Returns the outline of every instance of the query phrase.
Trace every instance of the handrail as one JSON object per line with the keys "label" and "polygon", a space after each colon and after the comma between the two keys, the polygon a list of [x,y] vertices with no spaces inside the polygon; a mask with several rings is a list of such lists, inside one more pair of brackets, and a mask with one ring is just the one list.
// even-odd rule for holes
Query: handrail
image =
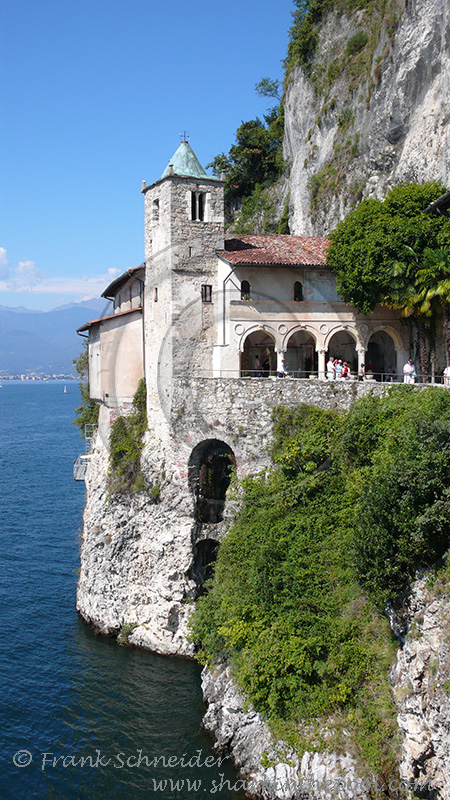
{"label": "handrail", "polygon": [[289,371],[284,375],[274,370],[266,371],[250,369],[233,368],[225,369],[208,369],[198,368],[188,376],[198,378],[262,379],[269,378],[304,380],[318,380],[336,383],[361,382],[373,382],[400,385],[408,384],[413,385],[450,385],[450,378],[446,378],[442,375],[422,374],[417,374],[413,377],[383,372],[370,372],[363,374],[352,372],[349,378],[327,378],[327,373],[320,373],[316,370],[297,370]]}

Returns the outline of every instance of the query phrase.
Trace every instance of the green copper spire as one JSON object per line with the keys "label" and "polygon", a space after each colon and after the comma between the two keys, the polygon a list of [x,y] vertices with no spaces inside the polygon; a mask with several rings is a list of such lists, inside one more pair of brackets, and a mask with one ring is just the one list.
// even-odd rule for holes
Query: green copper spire
{"label": "green copper spire", "polygon": [[[171,174],[181,177],[187,177],[201,179],[207,178],[211,179],[211,176],[207,175],[187,141],[182,141],[161,177],[162,179]],[[170,169],[171,165],[173,169],[173,174]]]}

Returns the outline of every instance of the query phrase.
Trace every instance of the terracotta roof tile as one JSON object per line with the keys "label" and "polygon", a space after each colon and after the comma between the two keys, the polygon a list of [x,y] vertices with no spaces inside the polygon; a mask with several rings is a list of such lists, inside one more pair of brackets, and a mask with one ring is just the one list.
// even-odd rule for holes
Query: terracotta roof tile
{"label": "terracotta roof tile", "polygon": [[278,265],[282,266],[295,265],[305,265],[326,266],[326,252],[329,245],[329,239],[322,237],[296,236],[275,234],[263,235],[252,234],[229,240],[225,244],[226,250],[218,252],[220,257],[231,264],[240,265]]}
{"label": "terracotta roof tile", "polygon": [[104,321],[113,319],[136,312],[142,312],[142,306],[138,306],[138,307],[124,311],[115,313],[99,318],[92,320],[77,328],[77,333],[84,331],[89,329],[92,325],[104,322]]}

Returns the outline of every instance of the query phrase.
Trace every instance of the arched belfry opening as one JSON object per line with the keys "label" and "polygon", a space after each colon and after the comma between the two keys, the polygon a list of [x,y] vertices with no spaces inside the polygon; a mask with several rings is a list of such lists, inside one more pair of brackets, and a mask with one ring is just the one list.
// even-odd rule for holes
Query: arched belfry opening
{"label": "arched belfry opening", "polygon": [[198,444],[191,453],[188,465],[188,475],[189,485],[195,496],[195,508],[196,516],[199,522],[210,524],[222,522],[227,490],[230,484],[233,468],[237,464],[232,450],[225,442],[215,439],[208,439]]}

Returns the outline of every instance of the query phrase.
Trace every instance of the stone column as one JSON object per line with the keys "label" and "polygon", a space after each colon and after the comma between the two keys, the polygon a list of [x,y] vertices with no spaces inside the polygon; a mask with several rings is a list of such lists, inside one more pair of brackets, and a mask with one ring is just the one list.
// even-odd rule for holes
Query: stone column
{"label": "stone column", "polygon": [[321,349],[317,351],[318,353],[318,377],[321,381],[326,379],[326,350]]}
{"label": "stone column", "polygon": [[365,368],[365,359],[366,351],[364,348],[360,348],[359,350],[358,348],[358,376],[359,374],[363,365],[364,365]]}
{"label": "stone column", "polygon": [[394,367],[396,373],[396,377],[402,381],[403,379],[403,365],[407,359],[403,360],[404,353],[403,349],[395,347],[396,359],[396,363]]}
{"label": "stone column", "polygon": [[285,352],[281,350],[276,350],[277,356],[277,364],[276,371],[282,373],[284,372],[283,363],[282,363],[285,356]]}

